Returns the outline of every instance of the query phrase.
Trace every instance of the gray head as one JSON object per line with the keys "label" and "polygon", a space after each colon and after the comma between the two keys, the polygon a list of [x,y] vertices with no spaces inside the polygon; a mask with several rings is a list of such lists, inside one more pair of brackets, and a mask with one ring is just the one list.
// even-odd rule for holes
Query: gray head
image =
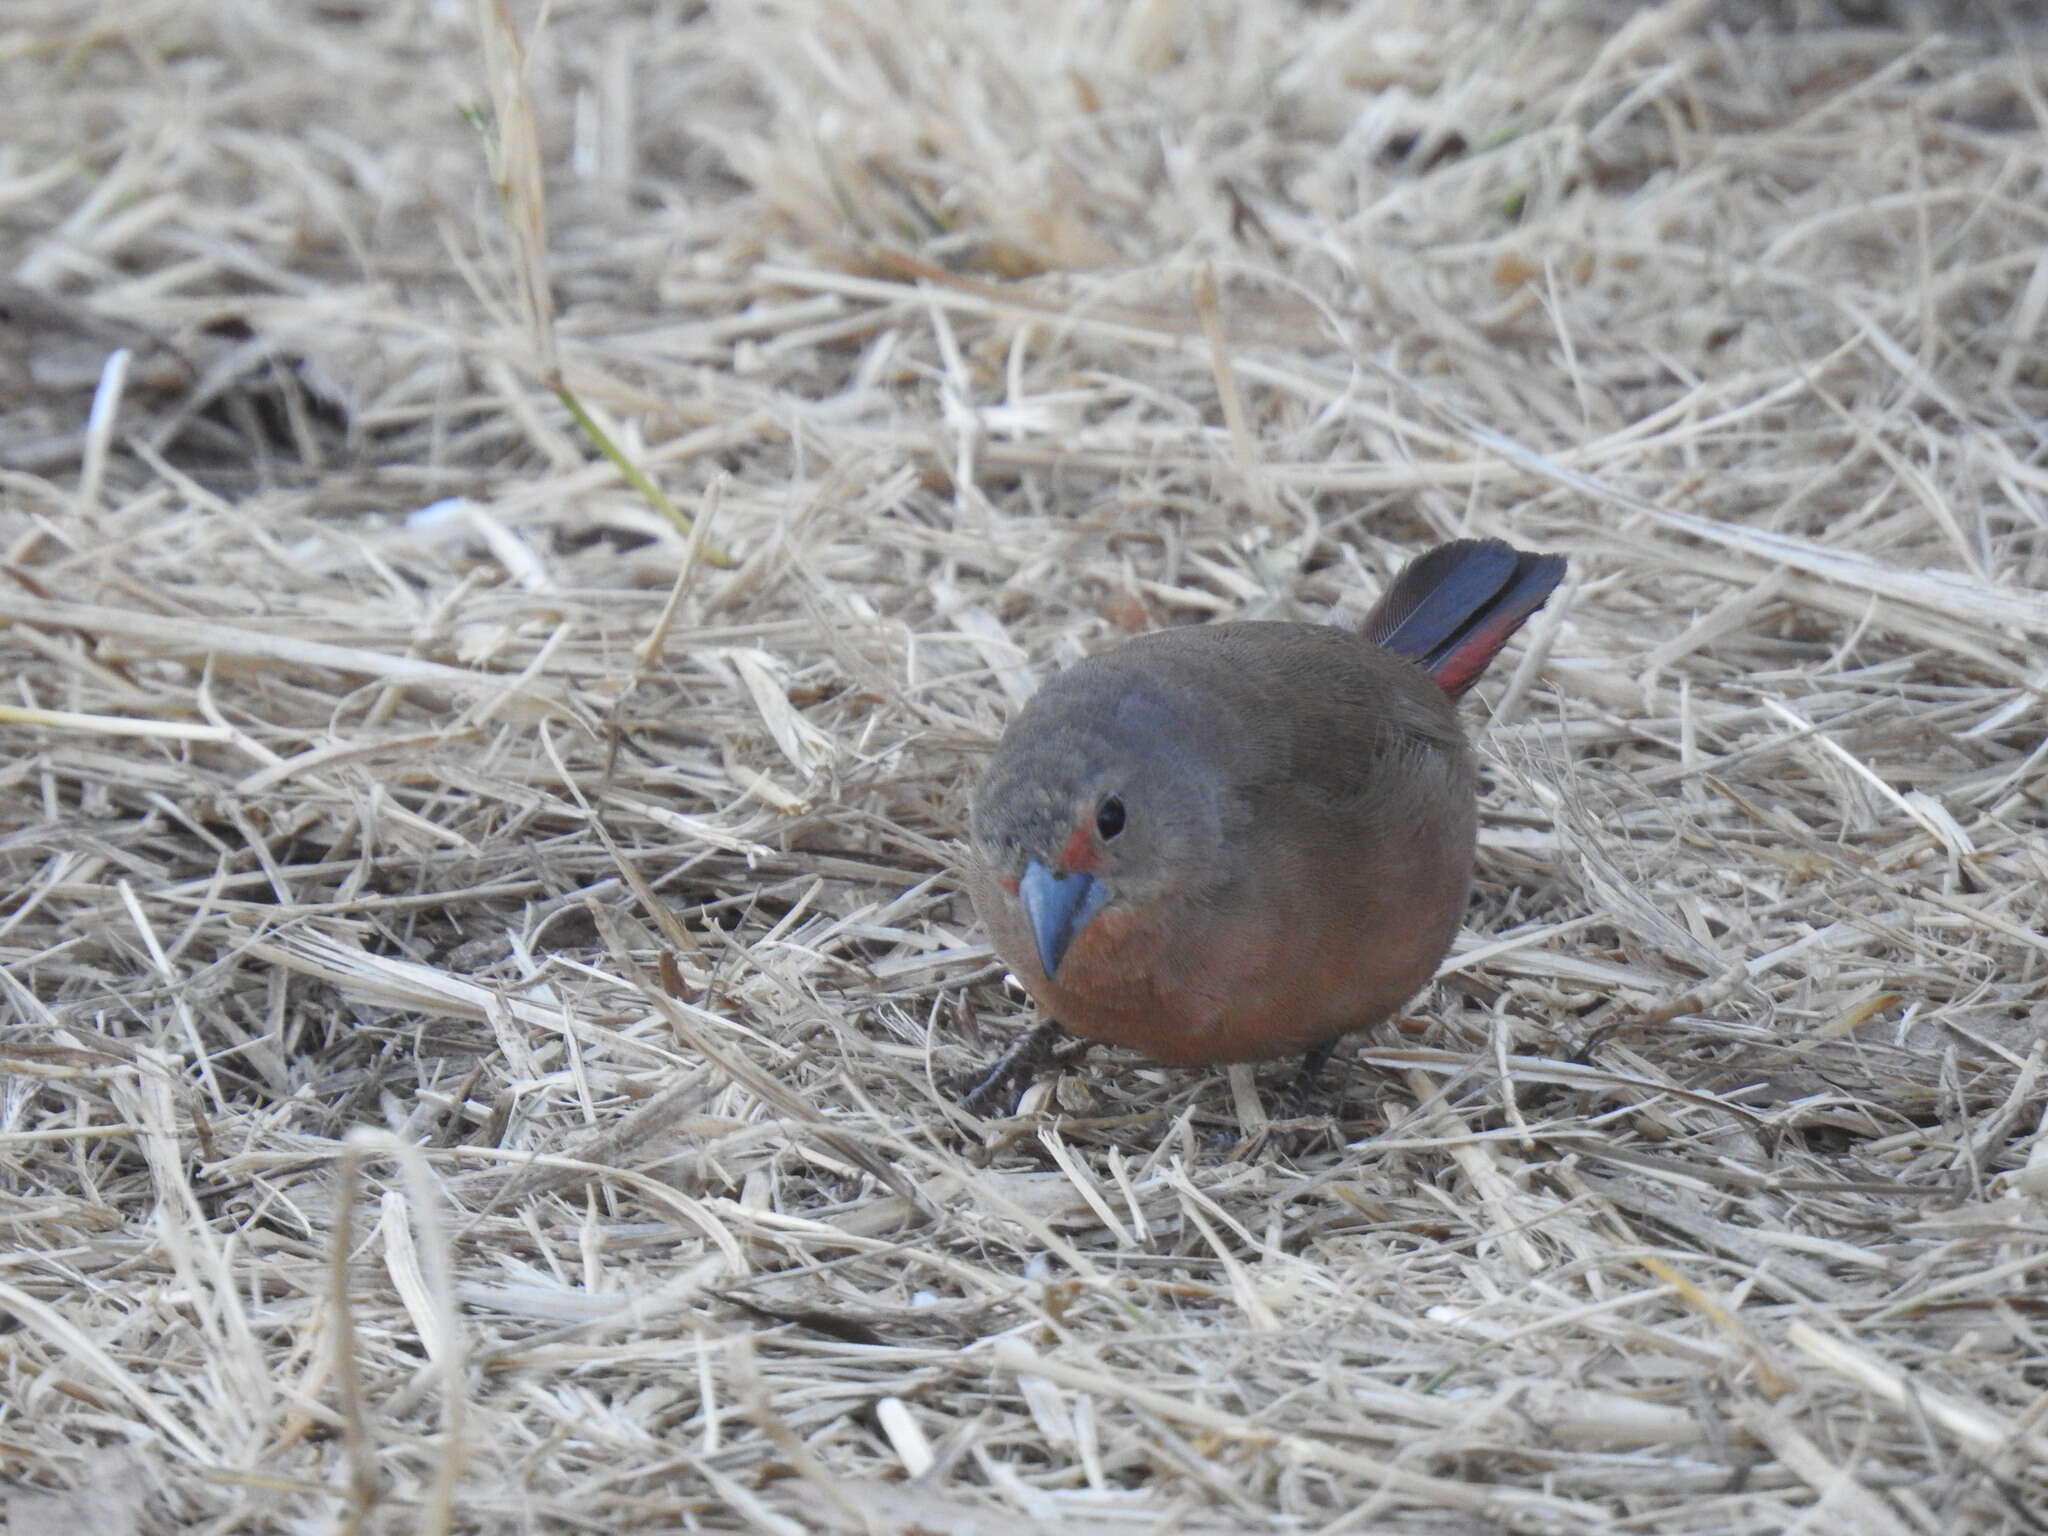
{"label": "gray head", "polygon": [[1104,908],[1150,910],[1163,901],[1201,901],[1230,880],[1224,845],[1236,812],[1218,742],[1208,741],[1189,707],[1174,692],[1129,666],[1101,657],[1082,662],[1047,684],[1011,722],[972,801],[971,836],[992,874],[1017,894],[1032,929],[1044,973],[1052,976],[1073,938]]}

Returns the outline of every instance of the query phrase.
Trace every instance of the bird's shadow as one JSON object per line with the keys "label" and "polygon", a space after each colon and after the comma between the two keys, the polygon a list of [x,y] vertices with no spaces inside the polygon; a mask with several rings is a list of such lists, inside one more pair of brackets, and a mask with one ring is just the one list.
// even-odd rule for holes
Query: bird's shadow
{"label": "bird's shadow", "polygon": [[[1248,1125],[1219,1129],[1202,1139],[1203,1151],[1224,1162],[1254,1160],[1268,1154],[1301,1157],[1319,1151],[1333,1151],[1369,1128],[1369,1122],[1346,1119],[1347,1100],[1357,1082],[1359,1062],[1348,1054],[1332,1064],[1341,1040],[1310,1051],[1292,1072],[1265,1087],[1263,1111]],[[1055,1079],[1087,1054],[1096,1042],[1067,1036],[1056,1020],[1046,1019],[1019,1038],[983,1072],[962,1077],[954,1086],[953,1103],[962,1111],[981,1119],[1017,1118],[1032,1088],[1049,1075]],[[1219,1079],[1214,1068],[1194,1068],[1203,1078],[1189,1087],[1197,1096]]]}

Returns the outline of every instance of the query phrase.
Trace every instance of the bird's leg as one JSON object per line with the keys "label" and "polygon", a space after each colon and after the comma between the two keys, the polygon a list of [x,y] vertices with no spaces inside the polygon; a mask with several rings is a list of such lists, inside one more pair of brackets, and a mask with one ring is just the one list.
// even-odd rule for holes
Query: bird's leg
{"label": "bird's leg", "polygon": [[[1001,1054],[987,1073],[955,1101],[961,1109],[975,1114],[1006,1087],[1029,1076],[1044,1066],[1068,1059],[1053,1048],[1063,1033],[1057,1019],[1046,1018]],[[1090,1042],[1079,1042],[1083,1048]]]}
{"label": "bird's leg", "polygon": [[1278,1091],[1276,1107],[1281,1110],[1280,1119],[1301,1119],[1306,1117],[1310,1106],[1314,1101],[1322,1072],[1332,1057],[1341,1038],[1316,1045],[1305,1053],[1297,1070]]}
{"label": "bird's leg", "polygon": [[1315,1046],[1304,1054],[1295,1079],[1296,1085],[1304,1089],[1312,1086],[1334,1054],[1338,1040],[1331,1040]]}

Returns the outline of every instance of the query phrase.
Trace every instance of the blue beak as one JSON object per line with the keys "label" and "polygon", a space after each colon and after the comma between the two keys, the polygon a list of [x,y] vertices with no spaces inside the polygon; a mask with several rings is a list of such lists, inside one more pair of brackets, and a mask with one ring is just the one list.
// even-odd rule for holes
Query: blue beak
{"label": "blue beak", "polygon": [[1027,863],[1019,884],[1019,897],[1034,937],[1044,975],[1052,977],[1073,939],[1109,898],[1109,888],[1085,872],[1054,873],[1036,860]]}

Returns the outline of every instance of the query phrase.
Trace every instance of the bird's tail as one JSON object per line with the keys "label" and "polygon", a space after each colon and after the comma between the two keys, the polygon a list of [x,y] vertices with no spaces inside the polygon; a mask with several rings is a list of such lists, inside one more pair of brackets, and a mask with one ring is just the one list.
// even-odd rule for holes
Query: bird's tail
{"label": "bird's tail", "polygon": [[1418,662],[1453,699],[1477,682],[1505,642],[1543,605],[1564,575],[1567,561],[1561,556],[1523,552],[1500,540],[1459,540],[1446,543],[1409,562],[1383,594],[1362,625],[1363,636]]}

